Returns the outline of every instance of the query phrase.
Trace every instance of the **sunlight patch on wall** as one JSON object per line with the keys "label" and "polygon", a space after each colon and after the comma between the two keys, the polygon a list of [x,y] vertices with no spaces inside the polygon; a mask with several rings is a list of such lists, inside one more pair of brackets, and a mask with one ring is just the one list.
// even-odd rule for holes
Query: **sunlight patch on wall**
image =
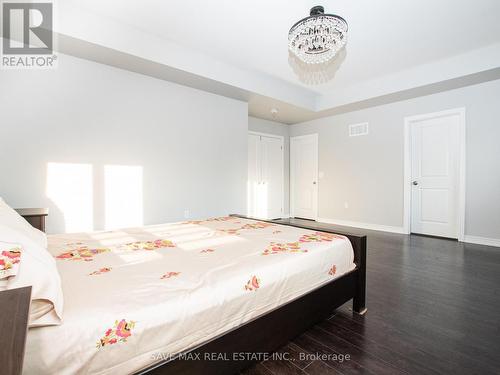
{"label": "sunlight patch on wall", "polygon": [[128,166],[104,165],[105,211],[105,226],[106,230],[119,228],[143,226],[143,168],[140,166]]}
{"label": "sunlight patch on wall", "polygon": [[92,165],[88,164],[66,163],[58,163],[50,162],[47,166],[47,182],[46,191],[47,197],[53,201],[64,217],[65,232],[93,231],[93,174]]}

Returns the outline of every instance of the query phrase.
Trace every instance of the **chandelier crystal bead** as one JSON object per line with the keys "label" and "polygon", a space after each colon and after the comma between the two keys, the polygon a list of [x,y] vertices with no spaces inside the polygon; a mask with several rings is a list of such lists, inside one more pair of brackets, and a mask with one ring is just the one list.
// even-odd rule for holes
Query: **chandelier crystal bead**
{"label": "chandelier crystal bead", "polygon": [[324,8],[321,6],[314,6],[310,12],[310,16],[303,19],[298,22],[290,29],[288,37],[289,43],[289,50],[296,55],[299,59],[308,64],[317,64],[324,63],[332,59],[345,46],[347,39],[348,24],[342,17],[330,14],[324,14]]}

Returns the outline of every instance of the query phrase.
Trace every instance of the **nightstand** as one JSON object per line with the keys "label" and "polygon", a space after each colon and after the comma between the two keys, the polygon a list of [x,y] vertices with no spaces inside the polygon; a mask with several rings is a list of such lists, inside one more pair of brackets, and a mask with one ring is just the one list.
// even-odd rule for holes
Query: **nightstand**
{"label": "nightstand", "polygon": [[28,327],[30,302],[31,298],[31,286],[22,288],[0,291],[0,307],[0,362],[1,366],[0,373],[3,375],[20,375],[22,371]]}
{"label": "nightstand", "polygon": [[45,232],[45,219],[48,215],[48,208],[24,208],[20,209],[16,209],[16,212],[29,222],[32,226],[44,232]]}

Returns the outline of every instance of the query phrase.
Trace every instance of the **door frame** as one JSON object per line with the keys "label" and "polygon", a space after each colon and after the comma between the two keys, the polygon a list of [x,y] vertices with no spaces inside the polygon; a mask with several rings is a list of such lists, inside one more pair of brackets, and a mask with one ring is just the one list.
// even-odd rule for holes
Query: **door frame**
{"label": "door frame", "polygon": [[[285,219],[285,162],[285,137],[281,135],[272,134],[268,133],[253,131],[248,131],[248,134],[259,136],[263,136],[267,137],[280,139],[282,144],[281,160],[282,170],[282,198],[281,207],[282,205],[281,213],[281,217]],[[248,170],[247,173],[248,175]]]}
{"label": "door frame", "polygon": [[317,191],[316,194],[315,211],[312,219],[316,221],[318,219],[319,201],[319,181],[318,177],[319,171],[319,138],[318,133],[314,133],[310,134],[290,137],[290,200],[289,204],[290,208],[290,217],[295,217],[294,196],[294,168],[293,163],[294,159],[292,151],[292,143],[294,140],[306,138],[314,138],[316,144],[317,156],[317,168],[315,172],[316,178],[316,187]]}
{"label": "door frame", "polygon": [[404,211],[403,226],[404,233],[410,234],[411,230],[411,165],[411,127],[413,123],[424,120],[455,115],[459,115],[459,153],[458,158],[459,166],[458,171],[459,175],[458,198],[458,241],[464,242],[465,232],[465,192],[466,188],[465,177],[466,151],[466,110],[464,106],[459,108],[451,109],[437,112],[405,117],[404,120],[404,175],[403,179],[404,195],[404,203],[403,207]]}

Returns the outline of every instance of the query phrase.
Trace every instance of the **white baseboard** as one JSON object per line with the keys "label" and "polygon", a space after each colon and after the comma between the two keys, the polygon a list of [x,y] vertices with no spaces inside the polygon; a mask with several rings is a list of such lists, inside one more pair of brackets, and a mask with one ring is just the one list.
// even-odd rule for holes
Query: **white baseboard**
{"label": "white baseboard", "polygon": [[477,244],[491,246],[500,247],[500,239],[490,238],[475,236],[465,235],[464,237],[464,241],[462,242]]}
{"label": "white baseboard", "polygon": [[350,221],[340,220],[325,218],[317,218],[317,221],[329,224],[352,227],[371,230],[389,232],[394,233],[405,234],[404,228],[397,226],[390,226],[375,224],[358,222]]}

